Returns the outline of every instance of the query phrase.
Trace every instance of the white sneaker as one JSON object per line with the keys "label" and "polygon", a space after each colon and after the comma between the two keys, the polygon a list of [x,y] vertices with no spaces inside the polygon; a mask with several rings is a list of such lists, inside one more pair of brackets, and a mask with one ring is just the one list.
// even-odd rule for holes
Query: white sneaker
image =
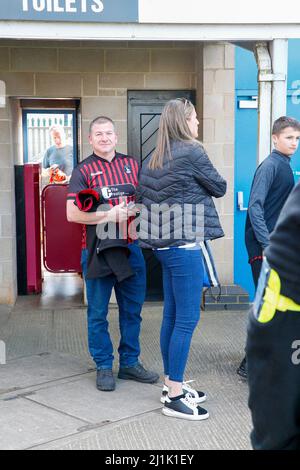
{"label": "white sneaker", "polygon": [[[198,404],[203,402],[206,401],[207,397],[205,393],[201,391],[198,391],[192,388],[189,384],[190,383],[194,381],[192,379],[191,381],[183,382],[183,394],[185,394],[189,393],[193,399],[195,404]],[[170,403],[170,400],[168,396],[168,388],[169,387],[164,384],[162,394],[160,399],[161,403],[165,404],[166,400]]]}
{"label": "white sneaker", "polygon": [[162,409],[162,413],[167,416],[190,420],[203,420],[209,418],[209,413],[203,408],[195,404],[194,399],[188,392],[186,395],[181,395],[178,399],[174,400],[165,401],[164,407]]}

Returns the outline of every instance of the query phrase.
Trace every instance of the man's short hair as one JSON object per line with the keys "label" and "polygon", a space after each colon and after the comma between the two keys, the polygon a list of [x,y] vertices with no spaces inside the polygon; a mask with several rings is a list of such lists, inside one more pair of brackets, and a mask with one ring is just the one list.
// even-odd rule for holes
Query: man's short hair
{"label": "man's short hair", "polygon": [[98,116],[90,123],[89,130],[89,134],[91,134],[93,126],[96,124],[103,124],[108,122],[112,124],[115,130],[115,125],[114,121],[110,118],[106,116]]}
{"label": "man's short hair", "polygon": [[283,130],[289,127],[293,128],[295,130],[300,131],[300,122],[297,120],[291,117],[286,116],[282,116],[275,121],[273,125],[272,131],[272,135],[276,135],[280,134]]}
{"label": "man's short hair", "polygon": [[61,136],[65,136],[65,131],[63,127],[64,126],[62,126],[58,124],[56,124],[52,125],[49,129],[49,133],[51,134],[54,130],[54,132],[58,132]]}

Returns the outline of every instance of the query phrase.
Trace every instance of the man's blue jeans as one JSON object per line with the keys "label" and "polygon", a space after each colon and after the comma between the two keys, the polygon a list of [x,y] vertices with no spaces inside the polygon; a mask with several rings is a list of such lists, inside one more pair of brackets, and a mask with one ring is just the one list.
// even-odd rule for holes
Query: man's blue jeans
{"label": "man's blue jeans", "polygon": [[202,252],[199,246],[191,249],[177,248],[171,248],[167,250],[155,250],[155,255],[161,263],[163,274],[164,304],[163,317],[161,329],[160,342],[165,374],[169,376],[170,380],[178,382],[182,382],[187,361],[192,337],[195,328],[199,320],[200,316],[201,297],[203,284],[203,275]]}
{"label": "man's blue jeans", "polygon": [[129,367],[137,364],[140,351],[139,339],[142,307],[145,298],[146,282],[146,275],[144,258],[140,248],[137,244],[132,244],[128,245],[130,251],[129,260],[135,275],[119,283],[118,283],[114,275],[90,280],[86,279],[88,251],[83,249],[81,261],[83,272],[85,277],[88,307],[88,333],[89,351],[98,369],[112,369],[113,359],[113,348],[108,329],[109,324],[107,320],[108,310],[108,306],[113,287],[114,287],[119,309],[120,342],[118,350],[120,361],[120,367]]}

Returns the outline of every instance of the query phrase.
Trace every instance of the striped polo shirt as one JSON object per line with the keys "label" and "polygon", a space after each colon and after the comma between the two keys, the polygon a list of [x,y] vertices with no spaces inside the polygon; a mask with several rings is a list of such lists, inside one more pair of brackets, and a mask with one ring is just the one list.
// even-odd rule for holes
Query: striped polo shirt
{"label": "striped polo shirt", "polygon": [[[75,201],[76,194],[83,189],[96,188],[101,188],[102,200],[113,207],[125,199],[128,205],[130,201],[135,202],[135,195],[138,182],[139,166],[137,162],[134,158],[116,152],[114,157],[111,162],[94,154],[94,153],[77,165],[73,171],[69,184],[67,199]],[[84,226],[83,235],[82,248],[86,248],[86,226]]]}

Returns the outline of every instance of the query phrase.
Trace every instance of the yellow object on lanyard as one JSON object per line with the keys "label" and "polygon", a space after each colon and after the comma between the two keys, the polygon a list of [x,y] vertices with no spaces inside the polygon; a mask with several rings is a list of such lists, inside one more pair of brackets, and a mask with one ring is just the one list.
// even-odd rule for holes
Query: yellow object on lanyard
{"label": "yellow object on lanyard", "polygon": [[295,311],[300,312],[300,305],[295,303],[293,300],[280,294],[281,290],[281,282],[280,278],[278,274],[274,269],[270,269],[270,273],[265,291],[263,298],[263,303],[259,313],[258,320],[261,323],[266,323],[272,320],[275,314],[276,310],[283,312],[290,311]]}

